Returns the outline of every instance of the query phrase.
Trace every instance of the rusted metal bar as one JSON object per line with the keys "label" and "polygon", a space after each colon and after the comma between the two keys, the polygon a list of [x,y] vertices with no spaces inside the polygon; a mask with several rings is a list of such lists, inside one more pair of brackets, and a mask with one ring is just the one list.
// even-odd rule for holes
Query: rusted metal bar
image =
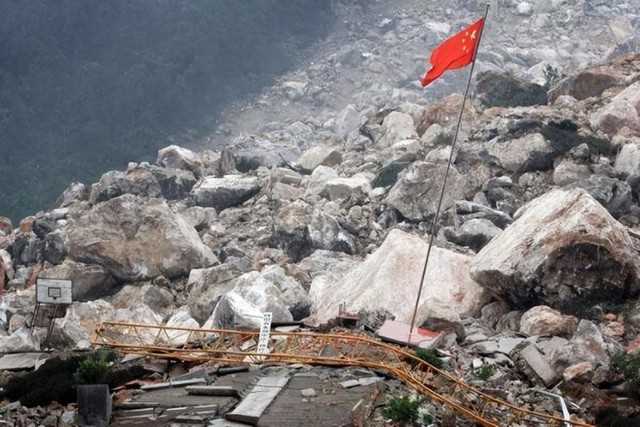
{"label": "rusted metal bar", "polygon": [[[324,334],[308,332],[273,332],[270,337],[279,343],[270,354],[260,354],[253,351],[240,351],[238,345],[247,340],[258,337],[259,332],[216,329],[197,329],[137,324],[122,322],[105,322],[96,328],[93,344],[97,346],[106,346],[128,353],[187,361],[214,361],[219,363],[242,364],[252,361],[272,363],[303,363],[313,365],[338,366],[357,366],[384,371],[432,400],[485,427],[507,426],[511,418],[525,421],[530,425],[559,425],[564,422],[577,427],[593,427],[588,424],[576,421],[567,421],[564,417],[528,410],[491,396],[471,386],[460,379],[427,363],[405,349],[364,336],[343,334]],[[212,340],[212,345],[189,348],[193,343],[180,347],[154,339],[147,343],[143,336],[156,337],[162,333],[187,331],[192,335],[203,336],[202,341]],[[337,354],[323,355],[322,350],[329,345]],[[135,336],[134,345],[127,339]]]}

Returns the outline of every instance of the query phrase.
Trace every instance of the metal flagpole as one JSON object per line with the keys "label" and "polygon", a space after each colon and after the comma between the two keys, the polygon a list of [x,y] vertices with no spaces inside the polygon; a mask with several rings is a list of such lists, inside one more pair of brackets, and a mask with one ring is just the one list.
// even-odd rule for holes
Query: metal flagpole
{"label": "metal flagpole", "polygon": [[429,242],[428,248],[422,272],[420,284],[412,317],[410,326],[408,344],[410,345],[419,303],[423,288],[429,260],[434,240],[437,233],[438,222],[446,186],[447,180],[452,163],[456,144],[463,116],[464,110],[470,87],[477,57],[477,53],[480,45],[482,36],[489,10],[490,5],[486,3],[486,7],[483,19],[483,24],[478,36],[478,41],[476,44],[472,63],[457,124],[453,140],[451,145],[451,149],[446,170],[442,184],[436,212],[431,226]]}

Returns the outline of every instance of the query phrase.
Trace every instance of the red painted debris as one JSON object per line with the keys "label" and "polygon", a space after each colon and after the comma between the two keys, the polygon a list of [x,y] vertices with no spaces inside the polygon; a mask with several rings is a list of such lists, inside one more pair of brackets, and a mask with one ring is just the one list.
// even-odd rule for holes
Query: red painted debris
{"label": "red painted debris", "polygon": [[632,353],[638,351],[640,348],[640,336],[639,336],[628,344],[626,351],[628,353]]}
{"label": "red painted debris", "polygon": [[383,340],[399,344],[425,348],[431,348],[438,344],[438,343],[443,336],[442,332],[433,331],[425,328],[414,328],[411,334],[411,340],[409,343],[409,335],[410,325],[396,321],[386,320],[376,333]]}

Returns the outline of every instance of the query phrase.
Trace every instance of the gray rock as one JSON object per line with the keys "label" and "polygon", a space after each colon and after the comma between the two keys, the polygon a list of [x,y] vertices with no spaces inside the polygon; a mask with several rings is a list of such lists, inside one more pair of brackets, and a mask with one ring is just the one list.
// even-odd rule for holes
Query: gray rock
{"label": "gray rock", "polygon": [[[396,209],[406,218],[417,221],[428,219],[434,215],[436,210],[442,182],[446,165],[439,163],[414,162],[411,166],[401,173],[400,178],[390,191],[385,200],[386,204]],[[453,206],[456,200],[464,199],[465,185],[465,178],[452,166],[447,183],[448,188],[443,201],[442,207],[443,211]]]}
{"label": "gray rock", "polygon": [[622,129],[626,127],[637,135],[640,135],[640,82],[636,82],[625,89],[617,95],[606,105],[591,115],[591,123],[592,127],[601,131],[610,136],[617,134]]}
{"label": "gray rock", "polygon": [[335,126],[338,137],[342,139],[346,139],[348,135],[355,131],[360,127],[362,120],[361,116],[354,105],[349,104],[339,113],[337,117]]}
{"label": "gray rock", "polygon": [[297,160],[296,165],[303,171],[307,173],[312,173],[315,168],[321,165],[329,167],[339,165],[342,161],[342,154],[335,148],[329,146],[319,145],[311,148],[303,153],[303,155]]}
{"label": "gray rock", "polygon": [[587,178],[570,185],[570,188],[581,188],[585,190],[614,216],[617,217],[628,213],[633,203],[633,196],[631,186],[627,183],[611,177],[600,175],[592,175]]}
{"label": "gray rock", "polygon": [[235,286],[232,280],[243,274],[243,271],[232,265],[226,263],[221,265],[202,269],[192,269],[190,273],[187,285],[188,293],[187,303],[192,317],[202,324],[208,319],[220,298]]}
{"label": "gray rock", "polygon": [[80,201],[85,201],[89,199],[90,189],[86,187],[83,183],[76,182],[72,182],[64,191],[60,196],[56,202],[56,205],[60,207],[65,207],[69,206],[74,203]]}
{"label": "gray rock", "polygon": [[313,245],[309,231],[308,222],[309,212],[310,208],[308,204],[299,200],[282,207],[277,213],[272,241],[273,245],[278,248],[283,249],[292,260],[297,261],[301,260],[312,252]]}
{"label": "gray rock", "polygon": [[513,218],[509,215],[501,211],[490,208],[481,204],[464,200],[459,200],[455,202],[456,213],[464,216],[465,220],[477,218],[482,219],[486,219],[490,221],[499,228],[504,228],[513,222]]}
{"label": "gray rock", "polygon": [[553,158],[558,154],[549,141],[541,133],[533,133],[522,137],[505,141],[493,140],[485,144],[484,148],[492,160],[499,166],[510,172],[515,172],[520,173],[539,170],[547,170],[553,168]]}
{"label": "gray rock", "polygon": [[494,301],[484,306],[481,310],[481,314],[480,318],[483,323],[494,330],[499,320],[509,312],[509,308],[507,304],[501,301]]}
{"label": "gray rock", "polygon": [[142,303],[155,313],[163,317],[170,315],[175,307],[173,294],[167,289],[160,286],[142,282],[142,284],[128,284],[124,286],[115,294],[109,298],[104,298],[110,301],[114,309],[131,309],[138,303]]}
{"label": "gray rock", "polygon": [[[312,301],[312,319],[318,323],[323,323],[337,316],[340,305],[344,303],[349,311],[353,312],[385,309],[395,316],[397,321],[409,322],[414,308],[406,302],[417,295],[427,243],[419,237],[395,229],[390,232],[382,245],[362,262],[337,281],[313,281],[309,295]],[[434,247],[431,254],[431,260],[418,310],[417,323],[422,324],[425,320],[432,319],[457,322],[463,317],[478,313],[489,296],[466,274],[469,257],[442,248]]]}
{"label": "gray rock", "polygon": [[94,264],[91,265],[77,262],[67,259],[61,264],[45,270],[39,276],[54,279],[60,279],[71,280],[73,284],[72,292],[73,300],[78,301],[93,300],[113,293],[118,283],[111,274],[105,270],[102,266]]}
{"label": "gray rock", "polygon": [[203,164],[199,155],[188,149],[176,145],[172,145],[159,150],[156,163],[161,166],[169,168],[187,170],[192,172],[197,177],[201,177],[203,170]]}
{"label": "gray rock", "polygon": [[342,200],[347,199],[355,201],[361,201],[366,199],[369,195],[371,191],[370,178],[364,174],[358,174],[347,178],[342,177],[332,178],[326,181],[320,188],[320,195],[330,200]]}
{"label": "gray rock", "polygon": [[308,226],[309,234],[313,248],[342,252],[353,255],[356,251],[356,244],[353,236],[342,228],[336,218],[330,215],[326,214],[320,209],[315,209],[312,215]]}
{"label": "gray rock", "polygon": [[640,144],[636,143],[630,143],[622,146],[622,147],[616,158],[614,167],[617,172],[628,176],[635,175],[640,175]]}
{"label": "gray rock", "polygon": [[394,111],[389,114],[384,118],[383,125],[384,135],[378,143],[381,146],[388,147],[400,141],[410,139],[415,139],[418,137],[413,119],[410,115],[405,113]]}
{"label": "gray rock", "polygon": [[189,225],[183,218],[173,212],[164,201],[156,199],[145,200],[133,195],[124,195],[96,206],[73,221],[66,229],[66,239],[69,255],[73,260],[89,264],[100,264],[115,277],[125,281],[143,280],[162,275],[171,278],[187,275],[191,269],[210,266],[218,262],[208,247],[203,244],[194,228]]}
{"label": "gray rock", "polygon": [[275,265],[266,267],[262,272],[249,272],[235,279],[233,283],[233,291],[255,306],[263,312],[272,312],[274,321],[285,322],[292,320],[299,320],[308,316],[310,303],[307,293],[297,281],[291,277],[286,275],[282,267]]}
{"label": "gray rock", "polygon": [[525,335],[530,336],[564,336],[569,337],[573,335],[577,327],[577,319],[573,316],[567,316],[547,306],[536,306],[524,312],[520,320],[520,332]]}
{"label": "gray rock", "polygon": [[544,87],[534,83],[530,83],[508,74],[491,71],[488,71],[478,74],[476,88],[478,99],[485,105],[489,107],[510,107],[540,105],[546,104],[547,100],[547,94]]}
{"label": "gray rock", "polygon": [[26,326],[20,329],[19,329],[9,336],[0,336],[0,353],[8,354],[15,353],[36,352],[40,350],[40,345],[38,339],[32,335],[30,330]]}
{"label": "gray rock", "polygon": [[192,189],[192,194],[196,203],[200,206],[209,207],[213,207],[220,210],[239,205],[250,199],[260,191],[260,184],[257,178],[253,177],[238,175],[228,175],[222,178],[218,178],[210,176],[205,177],[198,182]]}
{"label": "gray rock", "polygon": [[623,226],[613,219],[599,203],[583,190],[562,190],[558,189],[534,200],[520,210],[516,216],[516,221],[486,246],[474,257],[471,267],[471,275],[478,283],[509,300],[514,305],[524,307],[545,304],[564,312],[575,313],[588,308],[598,301],[622,301],[640,291],[638,277],[640,265],[635,254],[634,242]]}
{"label": "gray rock", "polygon": [[43,257],[45,261],[55,265],[59,264],[63,261],[67,254],[67,253],[64,241],[64,235],[59,229],[53,232],[48,234],[44,239]]}
{"label": "gray rock", "polygon": [[553,179],[554,185],[563,186],[587,179],[590,175],[591,171],[587,165],[579,164],[567,159],[565,159],[554,168]]}
{"label": "gray rock", "polygon": [[463,224],[459,230],[456,230],[451,227],[444,229],[445,236],[451,241],[457,244],[471,248],[478,251],[488,243],[492,239],[503,231],[487,219],[470,219]]}
{"label": "gray rock", "polygon": [[561,378],[546,360],[535,344],[527,344],[520,348],[516,348],[512,354],[512,358],[521,371],[523,371],[535,383],[540,383],[546,387],[550,387],[556,384]]}

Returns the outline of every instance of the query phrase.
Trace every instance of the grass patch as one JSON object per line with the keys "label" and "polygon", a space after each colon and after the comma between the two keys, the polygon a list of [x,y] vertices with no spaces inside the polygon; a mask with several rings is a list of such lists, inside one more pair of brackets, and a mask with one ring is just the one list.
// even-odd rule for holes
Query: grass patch
{"label": "grass patch", "polygon": [[421,400],[406,396],[396,397],[390,400],[387,405],[382,411],[384,417],[398,423],[402,426],[413,425],[419,418],[419,408],[421,404]]}
{"label": "grass patch", "polygon": [[481,367],[476,369],[474,372],[477,378],[481,379],[481,380],[485,381],[492,377],[495,373],[496,369],[494,365],[486,364]]}
{"label": "grass patch", "polygon": [[443,368],[443,362],[438,356],[436,350],[432,349],[426,349],[418,348],[416,351],[416,356],[426,362],[435,367],[439,369]]}
{"label": "grass patch", "polygon": [[633,354],[628,354],[625,352],[617,352],[611,359],[611,368],[618,373],[622,373],[627,384],[629,391],[637,395],[640,395],[640,354],[635,353]]}

